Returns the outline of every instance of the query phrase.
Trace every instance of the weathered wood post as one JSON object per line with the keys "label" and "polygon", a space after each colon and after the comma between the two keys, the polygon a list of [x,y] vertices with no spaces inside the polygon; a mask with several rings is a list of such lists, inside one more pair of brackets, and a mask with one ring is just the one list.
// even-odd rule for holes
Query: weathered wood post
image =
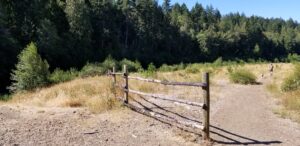
{"label": "weathered wood post", "polygon": [[204,103],[203,110],[204,120],[203,127],[204,125],[203,133],[203,137],[205,140],[209,140],[210,138],[210,133],[209,135],[210,129],[209,131],[210,119],[210,91],[209,86],[210,88],[209,81],[209,73],[205,72],[207,73],[203,73],[203,81],[205,84],[205,86],[203,88]]}
{"label": "weathered wood post", "polygon": [[125,64],[123,69],[124,75],[123,74],[124,79],[124,84],[125,82],[124,90],[125,88],[124,93],[124,99],[125,97],[124,101],[127,105],[128,101],[128,72],[127,67]]}
{"label": "weathered wood post", "polygon": [[113,80],[113,85],[115,88],[116,84],[116,73],[115,75],[116,71],[114,66],[113,68],[112,74]]}

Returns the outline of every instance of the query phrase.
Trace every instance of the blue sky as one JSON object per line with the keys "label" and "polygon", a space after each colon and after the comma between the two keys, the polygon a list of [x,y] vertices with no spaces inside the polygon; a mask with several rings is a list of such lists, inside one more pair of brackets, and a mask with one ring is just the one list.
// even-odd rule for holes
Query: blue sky
{"label": "blue sky", "polygon": [[[190,9],[197,2],[203,5],[204,6],[211,5],[215,8],[218,8],[223,15],[232,12],[237,12],[244,13],[248,16],[255,15],[271,18],[272,17],[287,19],[291,18],[300,22],[300,0],[171,0],[172,5],[173,4],[177,2],[180,3],[186,3],[186,4]],[[164,0],[158,0],[160,4]]]}

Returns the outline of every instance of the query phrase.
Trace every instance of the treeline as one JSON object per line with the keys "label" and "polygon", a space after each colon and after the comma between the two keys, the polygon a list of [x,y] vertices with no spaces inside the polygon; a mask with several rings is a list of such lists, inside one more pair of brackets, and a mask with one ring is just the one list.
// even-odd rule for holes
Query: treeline
{"label": "treeline", "polygon": [[300,54],[300,25],[292,19],[286,21],[282,19],[268,19],[256,16],[247,17],[243,14],[234,13],[222,16],[219,11],[211,6],[204,7],[200,4],[196,4],[190,11],[185,4],[178,4],[170,5],[170,0],[164,0],[163,5],[159,5],[155,0],[25,0],[21,1],[13,0],[0,0],[0,76],[1,90],[10,84],[10,74],[16,63],[18,53],[31,42],[35,42],[42,58],[47,60],[52,71],[56,68],[65,70],[71,68],[81,68],[88,62],[101,62],[109,55],[118,60],[125,58],[132,60],[138,60],[144,66],[152,62],[157,66],[164,63],[173,64],[184,62],[206,62],[213,61],[220,57],[224,60],[231,60],[240,59],[247,60],[251,59],[272,60],[284,60],[290,54]]}

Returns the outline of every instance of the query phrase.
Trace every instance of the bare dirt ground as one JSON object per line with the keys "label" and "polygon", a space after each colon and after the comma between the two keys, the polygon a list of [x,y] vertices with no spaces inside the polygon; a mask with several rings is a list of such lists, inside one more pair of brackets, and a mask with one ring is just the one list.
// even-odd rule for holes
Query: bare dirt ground
{"label": "bare dirt ground", "polygon": [[[96,115],[91,113],[87,110],[80,108],[62,108],[28,107],[19,105],[2,105],[0,108],[0,145],[111,145],[115,146],[122,145],[138,146],[143,145],[206,145],[201,142],[201,132],[193,128],[189,128],[179,125],[163,123],[154,119],[135,112],[125,108]],[[294,123],[287,119],[281,119],[271,111],[277,106],[275,101],[265,90],[263,85],[256,85],[246,86],[229,84],[227,81],[218,81],[212,89],[212,95],[217,96],[213,101],[211,109],[211,137],[213,141],[212,145],[273,145],[300,146],[300,128],[299,124]],[[131,100],[131,104],[165,118],[179,120],[197,124],[201,124],[201,110],[193,107],[189,107],[177,104],[145,98],[136,98]]]}
{"label": "bare dirt ground", "polygon": [[267,94],[263,85],[253,85],[249,86],[235,85],[224,86],[223,93],[218,102],[212,110],[211,127],[212,134],[211,136],[215,143],[221,145],[273,145],[296,146],[300,146],[300,129],[299,124],[293,122],[287,119],[281,119],[271,111],[277,106],[274,98]]}

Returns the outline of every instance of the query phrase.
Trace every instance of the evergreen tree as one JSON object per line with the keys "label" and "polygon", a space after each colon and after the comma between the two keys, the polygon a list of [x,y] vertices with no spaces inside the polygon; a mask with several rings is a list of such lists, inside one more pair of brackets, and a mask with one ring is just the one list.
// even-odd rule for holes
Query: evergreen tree
{"label": "evergreen tree", "polygon": [[0,70],[0,92],[4,92],[6,91],[6,87],[10,84],[10,79],[9,81],[10,76],[10,72],[12,69],[17,60],[17,55],[19,52],[18,46],[19,48],[19,46],[17,41],[12,36],[7,26],[6,19],[7,21],[6,15],[1,6],[0,4]]}
{"label": "evergreen tree", "polygon": [[172,0],[164,0],[162,7],[165,14],[169,13],[169,12],[171,9],[170,1]]}
{"label": "evergreen tree", "polygon": [[13,82],[11,86],[8,88],[12,91],[16,91],[27,90],[33,89],[37,87],[40,87],[47,84],[48,83],[49,69],[48,71],[49,66],[46,60],[42,60],[42,59],[39,54],[38,54],[36,45],[34,43],[30,43],[20,54],[18,57],[19,62],[16,66],[16,70],[13,70],[12,75],[11,73],[11,78]]}

